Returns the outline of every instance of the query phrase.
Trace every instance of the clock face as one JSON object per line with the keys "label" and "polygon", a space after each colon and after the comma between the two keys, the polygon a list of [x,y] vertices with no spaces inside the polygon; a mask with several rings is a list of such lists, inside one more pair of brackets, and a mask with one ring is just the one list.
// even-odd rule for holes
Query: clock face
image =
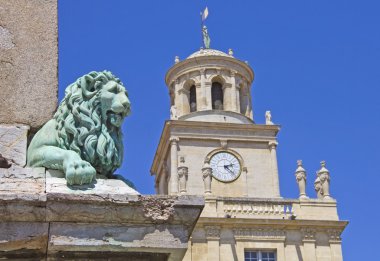
{"label": "clock face", "polygon": [[238,178],[241,172],[241,166],[239,160],[233,154],[226,152],[219,152],[215,154],[214,154],[211,159],[210,161],[210,165],[212,169],[212,174],[217,180],[225,182],[229,182],[234,180]]}

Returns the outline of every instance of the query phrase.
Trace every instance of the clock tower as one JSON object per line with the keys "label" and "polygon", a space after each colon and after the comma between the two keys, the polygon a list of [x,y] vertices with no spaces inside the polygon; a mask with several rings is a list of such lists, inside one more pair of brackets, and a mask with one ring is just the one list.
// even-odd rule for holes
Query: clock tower
{"label": "clock tower", "polygon": [[235,58],[231,49],[226,53],[211,49],[200,49],[181,62],[177,56],[173,66],[166,74],[165,80],[169,90],[171,104],[170,109],[170,120],[166,121],[159,145],[150,172],[156,176],[156,191],[160,194],[182,194],[201,195],[208,194],[216,196],[235,197],[247,197],[280,198],[276,153],[276,136],[280,128],[270,122],[263,125],[255,124],[253,116],[251,87],[254,80],[254,71],[247,63]]}
{"label": "clock tower", "polygon": [[235,58],[231,49],[227,53],[207,48],[198,51],[181,61],[176,56],[175,63],[166,74],[165,80],[170,96],[170,120],[166,120],[150,172],[155,176],[155,187],[158,194],[179,195],[204,195],[205,206],[191,235],[184,261],[227,261],[236,260],[243,261],[328,260],[343,261],[340,235],[348,222],[339,220],[336,204],[330,193],[330,174],[323,160],[314,182],[317,198],[308,198],[306,191],[306,171],[299,159],[294,175],[300,193],[297,199],[282,198],[280,194],[276,150],[278,133],[281,127],[272,123],[270,111],[265,112],[265,124],[256,124],[254,118],[251,87],[254,80],[254,71],[247,63]]}

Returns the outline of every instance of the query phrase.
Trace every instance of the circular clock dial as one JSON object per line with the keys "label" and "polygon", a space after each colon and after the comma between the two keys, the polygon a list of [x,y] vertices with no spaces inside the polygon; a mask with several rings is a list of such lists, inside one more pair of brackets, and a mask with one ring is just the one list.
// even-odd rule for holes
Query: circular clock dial
{"label": "circular clock dial", "polygon": [[212,175],[218,180],[225,182],[233,181],[239,177],[241,170],[241,166],[239,160],[233,154],[226,152],[218,152],[211,157],[210,163],[212,170]]}

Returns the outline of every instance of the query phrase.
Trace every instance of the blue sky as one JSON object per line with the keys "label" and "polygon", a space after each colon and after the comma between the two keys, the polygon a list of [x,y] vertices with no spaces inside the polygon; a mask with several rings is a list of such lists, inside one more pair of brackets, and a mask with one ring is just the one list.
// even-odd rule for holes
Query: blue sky
{"label": "blue sky", "polygon": [[287,1],[160,1],[86,0],[60,0],[59,5],[59,96],[62,100],[65,87],[80,76],[93,70],[110,70],[123,81],[128,90],[132,104],[132,114],[124,122],[125,156],[123,167],[117,171],[134,182],[140,192],[146,194],[154,194],[154,183],[149,171],[165,120],[169,118],[169,96],[164,81],[164,74],[173,64],[177,54],[182,60],[201,47],[199,13],[207,4],[210,14],[206,22],[211,38],[211,48],[226,51],[231,48],[238,59],[247,60],[255,72],[256,77],[252,88],[255,123],[263,123],[265,110],[271,110],[274,122],[283,126],[278,137],[279,142],[278,153],[281,193],[284,198],[296,198],[298,193],[294,175],[297,159],[302,159],[308,174],[308,194],[314,198],[313,182],[321,160],[326,160],[331,176],[331,195],[337,199],[340,218],[351,221],[343,235],[343,252],[345,260],[372,260],[377,251],[378,243],[380,212],[377,193],[380,186],[380,155],[379,151],[380,109],[380,29],[380,4],[376,1],[333,1],[329,0],[311,1],[299,0]]}

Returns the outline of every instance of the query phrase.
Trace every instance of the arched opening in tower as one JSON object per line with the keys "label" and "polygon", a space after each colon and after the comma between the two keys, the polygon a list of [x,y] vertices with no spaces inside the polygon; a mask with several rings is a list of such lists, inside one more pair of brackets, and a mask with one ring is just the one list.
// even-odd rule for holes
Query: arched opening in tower
{"label": "arched opening in tower", "polygon": [[221,84],[218,82],[213,82],[212,85],[211,93],[212,97],[212,109],[217,110],[223,110],[223,93],[222,84]]}
{"label": "arched opening in tower", "polygon": [[190,112],[194,112],[197,111],[196,94],[196,88],[193,84],[190,88]]}

